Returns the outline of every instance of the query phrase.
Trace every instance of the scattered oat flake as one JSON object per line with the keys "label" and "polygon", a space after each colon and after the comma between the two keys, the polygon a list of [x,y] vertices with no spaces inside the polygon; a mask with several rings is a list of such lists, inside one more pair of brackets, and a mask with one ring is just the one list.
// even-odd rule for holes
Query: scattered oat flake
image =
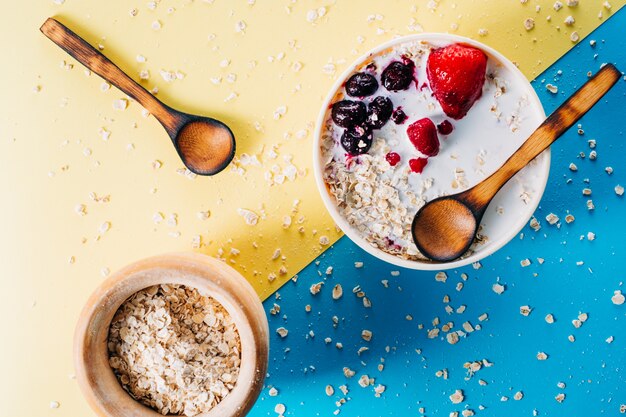
{"label": "scattered oat flake", "polygon": [[559,217],[553,213],[549,213],[546,217],[546,221],[551,225],[557,224],[556,223],[559,221]]}
{"label": "scattered oat flake", "polygon": [[520,307],[520,314],[527,317],[528,316],[529,316],[532,310],[532,309],[530,306],[526,305]]}
{"label": "scattered oat flake", "polygon": [[517,401],[521,400],[524,396],[524,395],[522,391],[519,391],[514,394],[513,399]]}
{"label": "scattered oat flake", "polygon": [[247,209],[246,209],[241,208],[237,209],[237,214],[243,217],[246,224],[253,226],[257,224],[259,219],[259,217],[256,213],[252,211]]}
{"label": "scattered oat flake", "polygon": [[528,18],[523,21],[524,28],[528,31],[529,31],[533,29],[535,25],[535,22],[533,18]]}
{"label": "scattered oat flake", "polygon": [[324,282],[317,282],[319,283],[312,284],[310,288],[310,293],[313,295],[315,295],[319,293],[321,289]]}
{"label": "scattered oat flake", "polygon": [[276,333],[282,338],[284,338],[288,335],[288,331],[287,329],[283,327],[280,327],[276,329]]}
{"label": "scattered oat flake", "polygon": [[622,294],[621,290],[616,290],[611,298],[612,303],[615,305],[620,305],[624,304],[625,300],[625,296]]}
{"label": "scattered oat flake", "polygon": [[103,234],[110,230],[111,226],[111,223],[107,221],[101,224],[98,229],[100,234]]}
{"label": "scattered oat flake", "polygon": [[562,403],[563,402],[565,398],[565,394],[564,393],[560,393],[555,396],[555,400],[560,403]]}
{"label": "scattered oat flake", "polygon": [[547,85],[546,83],[546,88],[549,92],[553,94],[557,94],[558,92],[558,87],[555,85],[548,83]]}
{"label": "scattered oat flake", "polygon": [[463,392],[464,391],[456,389],[454,393],[449,396],[450,401],[454,404],[458,404],[464,401],[464,397]]}
{"label": "scattered oat flake", "polygon": [[614,189],[616,195],[621,196],[624,194],[624,187],[620,185],[616,185]]}
{"label": "scattered oat flake", "polygon": [[493,292],[494,292],[499,295],[505,292],[505,286],[501,284],[497,283],[494,283],[492,287]]}
{"label": "scattered oat flake", "polygon": [[448,343],[453,345],[457,343],[458,343],[459,339],[459,334],[458,336],[457,332],[451,332],[447,334],[446,337]]}
{"label": "scattered oat flake", "polygon": [[447,279],[447,275],[445,272],[441,271],[439,272],[437,272],[435,276],[435,280],[439,282],[443,282],[445,283]]}
{"label": "scattered oat flake", "polygon": [[123,98],[122,99],[118,99],[113,101],[113,109],[121,111],[126,110],[129,104],[129,102],[127,99]]}
{"label": "scattered oat flake", "polygon": [[277,403],[274,409],[275,413],[276,413],[280,416],[284,415],[285,411],[286,411],[286,407],[284,404],[280,403]]}
{"label": "scattered oat flake", "polygon": [[330,239],[326,236],[320,236],[319,240],[319,244],[323,246],[327,246],[330,242]]}
{"label": "scattered oat flake", "polygon": [[548,357],[548,355],[544,352],[540,352],[536,354],[537,360],[538,360],[542,361],[547,359]]}
{"label": "scattered oat flake", "polygon": [[549,324],[553,324],[555,321],[554,316],[551,314],[547,314],[545,317],[545,321]]}
{"label": "scattered oat flake", "polygon": [[333,287],[332,294],[332,298],[335,300],[337,300],[341,298],[343,294],[343,290],[341,284],[337,284]]}

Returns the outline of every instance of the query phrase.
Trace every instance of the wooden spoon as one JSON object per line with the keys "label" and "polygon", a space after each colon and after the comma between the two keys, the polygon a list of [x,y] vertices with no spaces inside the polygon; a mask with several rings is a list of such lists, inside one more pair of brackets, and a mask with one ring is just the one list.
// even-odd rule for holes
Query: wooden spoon
{"label": "wooden spoon", "polygon": [[508,160],[488,178],[464,192],[435,199],[424,205],[416,214],[412,223],[412,233],[416,246],[422,254],[435,261],[448,262],[458,258],[468,250],[474,239],[477,229],[489,203],[506,182],[555,141],[584,115],[620,78],[621,74],[613,64],[607,64],[546,119]]}
{"label": "wooden spoon", "polygon": [[233,133],[228,126],[216,119],[189,114],[176,110],[164,104],[126,74],[106,57],[65,26],[53,18],[48,18],[40,28],[41,32],[86,67],[106,80],[134,99],[155,116],[168,133],[180,157],[189,170],[200,175],[213,175],[223,170],[233,158],[235,153],[235,141]]}

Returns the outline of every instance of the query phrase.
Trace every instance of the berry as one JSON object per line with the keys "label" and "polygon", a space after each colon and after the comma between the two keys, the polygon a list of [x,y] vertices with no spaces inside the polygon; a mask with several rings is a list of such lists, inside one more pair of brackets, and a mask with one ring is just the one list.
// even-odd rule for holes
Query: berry
{"label": "berry", "polygon": [[394,122],[395,123],[399,125],[404,123],[408,117],[403,111],[401,106],[398,107],[398,108],[394,110],[391,117]]}
{"label": "berry", "polygon": [[346,82],[345,87],[346,92],[349,96],[356,97],[362,97],[369,96],[375,93],[379,86],[378,82],[374,76],[370,74],[362,72],[353,74]]}
{"label": "berry", "polygon": [[355,125],[346,129],[341,137],[341,146],[351,155],[358,155],[366,153],[371,147],[373,139],[371,129],[357,125]]}
{"label": "berry", "polygon": [[409,166],[412,172],[417,173],[421,173],[426,165],[427,165],[428,159],[426,158],[417,158],[415,159],[410,159],[409,162]]}
{"label": "berry", "polygon": [[337,102],[332,105],[331,116],[333,120],[338,126],[346,128],[359,124],[361,124],[365,121],[366,115],[366,107],[364,103],[359,101],[342,100]]}
{"label": "berry", "polygon": [[383,127],[391,117],[393,110],[393,105],[390,99],[382,96],[378,96],[369,103],[367,115],[367,124],[374,129],[379,129]]}
{"label": "berry", "polygon": [[454,128],[451,122],[447,120],[444,120],[444,121],[437,125],[437,129],[441,135],[448,135],[452,132]]}
{"label": "berry", "polygon": [[383,84],[388,91],[399,91],[408,89],[411,83],[414,79],[414,67],[411,61],[408,61],[406,65],[401,62],[395,61],[388,65],[382,73],[381,78]]}
{"label": "berry", "polygon": [[388,163],[392,166],[394,166],[398,164],[400,162],[401,158],[399,154],[395,152],[390,152],[386,154],[385,158]]}
{"label": "berry", "polygon": [[416,149],[424,155],[428,157],[437,155],[439,151],[439,142],[435,125],[429,118],[423,118],[411,124],[407,129],[407,134],[409,139]]}
{"label": "berry", "polygon": [[487,59],[486,54],[477,48],[460,44],[453,44],[432,51],[428,57],[426,70],[431,90],[446,114],[456,120],[460,119],[465,116],[477,99],[481,96],[485,78]]}

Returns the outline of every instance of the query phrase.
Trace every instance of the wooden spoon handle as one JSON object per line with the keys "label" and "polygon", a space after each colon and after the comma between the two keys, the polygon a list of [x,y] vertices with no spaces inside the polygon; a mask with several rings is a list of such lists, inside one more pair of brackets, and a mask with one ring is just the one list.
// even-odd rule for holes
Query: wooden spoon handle
{"label": "wooden spoon handle", "polygon": [[504,184],[519,171],[554,142],[600,100],[620,78],[621,74],[613,64],[607,64],[559,107],[539,126],[523,144],[496,172],[473,188],[465,192],[463,198],[475,208],[484,208]]}
{"label": "wooden spoon handle", "polygon": [[175,129],[176,123],[173,110],[163,104],[144,88],[132,79],[117,66],[83,39],[58,21],[49,17],[40,28],[41,32],[78,61],[89,69],[103,78],[137,101],[160,121],[171,135],[170,129]]}

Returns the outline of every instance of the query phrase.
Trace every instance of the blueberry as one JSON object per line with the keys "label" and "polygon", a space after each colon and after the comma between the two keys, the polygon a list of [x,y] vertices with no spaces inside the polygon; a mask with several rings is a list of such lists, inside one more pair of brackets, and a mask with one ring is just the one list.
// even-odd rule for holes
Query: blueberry
{"label": "blueberry", "polygon": [[368,73],[360,72],[352,75],[346,82],[345,87],[346,92],[349,96],[356,97],[362,97],[369,96],[375,93],[379,86],[378,82],[374,76]]}
{"label": "blueberry", "polygon": [[375,129],[379,129],[383,127],[391,117],[393,110],[393,105],[390,99],[382,96],[378,96],[369,103],[367,115],[367,123],[371,128]]}
{"label": "blueberry", "polygon": [[401,62],[395,61],[388,65],[383,72],[381,78],[383,84],[388,91],[399,91],[408,89],[414,78],[413,75],[414,69],[412,64],[404,64]]}
{"label": "blueberry", "polygon": [[441,135],[449,135],[453,130],[453,126],[450,121],[446,120],[444,120],[444,121],[437,125],[437,129]]}
{"label": "blueberry", "polygon": [[351,155],[358,155],[366,153],[371,147],[373,139],[371,130],[366,127],[355,125],[345,130],[341,138],[341,146]]}
{"label": "blueberry", "polygon": [[346,128],[359,124],[361,124],[365,121],[366,115],[366,107],[364,103],[359,101],[342,100],[342,101],[337,102],[332,105],[331,116],[334,122],[339,126]]}
{"label": "blueberry", "polygon": [[391,117],[394,122],[399,125],[404,123],[408,117],[403,111],[401,106],[398,107],[398,108],[394,110]]}

